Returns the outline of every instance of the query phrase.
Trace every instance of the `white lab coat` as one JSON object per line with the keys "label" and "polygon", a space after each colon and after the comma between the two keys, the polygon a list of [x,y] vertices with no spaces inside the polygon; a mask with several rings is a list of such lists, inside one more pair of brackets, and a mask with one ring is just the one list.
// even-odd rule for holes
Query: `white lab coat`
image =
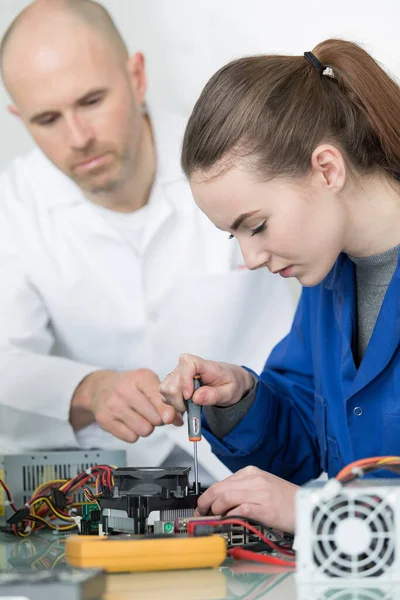
{"label": "white lab coat", "polygon": [[[294,303],[286,282],[264,270],[250,273],[245,267],[235,242],[213,226],[195,205],[188,185],[179,167],[179,152],[182,124],[180,120],[168,119],[161,128],[156,123],[157,177],[149,202],[149,213],[143,237],[143,251],[139,257],[82,194],[78,187],[57,169],[36,149],[25,157],[16,159],[0,177],[0,449],[12,451],[39,448],[81,446],[123,447],[129,450],[129,464],[140,466],[158,466],[177,443],[191,453],[186,427],[161,426],[149,437],[129,446],[93,425],[75,435],[69,423],[70,400],[77,385],[88,374],[98,368],[127,370],[145,367],[152,369],[162,378],[175,367],[180,352],[194,353],[212,359],[248,365],[259,371],[271,349],[289,330],[294,310]],[[224,477],[228,471],[211,453],[206,441],[199,446],[199,460],[216,477]]]}

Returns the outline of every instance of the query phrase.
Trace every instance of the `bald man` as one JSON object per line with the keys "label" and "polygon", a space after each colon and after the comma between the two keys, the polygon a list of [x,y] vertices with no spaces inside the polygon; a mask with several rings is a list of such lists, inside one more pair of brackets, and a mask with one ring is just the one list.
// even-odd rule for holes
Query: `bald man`
{"label": "bald man", "polygon": [[[146,80],[143,54],[130,55],[106,9],[89,0],[36,0],[14,20],[3,39],[0,51],[2,76],[12,99],[10,111],[24,123],[38,147],[25,157],[16,159],[0,177],[0,313],[4,321],[0,330],[0,447],[15,450],[63,446],[129,447],[131,465],[186,464],[192,454],[180,413],[160,402],[159,380],[171,370],[181,352],[188,352],[260,369],[271,348],[289,329],[294,307],[286,283],[265,273],[249,273],[244,267],[237,246],[211,225],[194,204],[179,166],[179,150],[183,124],[175,118],[161,119],[145,108]],[[200,449],[200,461],[210,477],[219,478],[228,474],[204,441]]]}

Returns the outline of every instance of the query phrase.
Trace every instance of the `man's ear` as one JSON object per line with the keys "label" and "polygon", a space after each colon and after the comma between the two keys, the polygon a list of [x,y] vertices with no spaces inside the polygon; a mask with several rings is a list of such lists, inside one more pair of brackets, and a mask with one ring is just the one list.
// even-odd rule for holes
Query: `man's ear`
{"label": "man's ear", "polygon": [[147,79],[145,69],[145,60],[143,54],[138,52],[128,59],[128,69],[131,79],[136,99],[138,105],[143,105],[147,88]]}
{"label": "man's ear", "polygon": [[8,105],[7,110],[8,108],[8,112],[17,117],[21,117],[20,116],[19,112],[15,105]]}

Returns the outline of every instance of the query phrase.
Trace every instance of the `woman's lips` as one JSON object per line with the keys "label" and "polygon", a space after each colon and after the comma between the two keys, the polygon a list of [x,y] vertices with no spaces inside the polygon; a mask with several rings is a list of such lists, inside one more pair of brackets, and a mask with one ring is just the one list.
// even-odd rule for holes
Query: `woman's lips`
{"label": "woman's lips", "polygon": [[291,265],[287,267],[278,272],[282,277],[287,278],[292,276],[293,269],[293,265]]}

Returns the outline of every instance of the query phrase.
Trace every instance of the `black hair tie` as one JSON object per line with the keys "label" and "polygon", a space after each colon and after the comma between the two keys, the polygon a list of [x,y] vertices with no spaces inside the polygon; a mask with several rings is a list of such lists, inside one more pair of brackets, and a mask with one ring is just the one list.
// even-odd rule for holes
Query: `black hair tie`
{"label": "black hair tie", "polygon": [[322,64],[316,56],[310,51],[308,52],[304,52],[304,58],[317,70],[320,75],[325,75],[329,77],[334,78],[334,73],[331,67]]}
{"label": "black hair tie", "polygon": [[304,52],[304,58],[322,75],[324,71],[326,68],[319,60],[311,51],[307,52]]}

